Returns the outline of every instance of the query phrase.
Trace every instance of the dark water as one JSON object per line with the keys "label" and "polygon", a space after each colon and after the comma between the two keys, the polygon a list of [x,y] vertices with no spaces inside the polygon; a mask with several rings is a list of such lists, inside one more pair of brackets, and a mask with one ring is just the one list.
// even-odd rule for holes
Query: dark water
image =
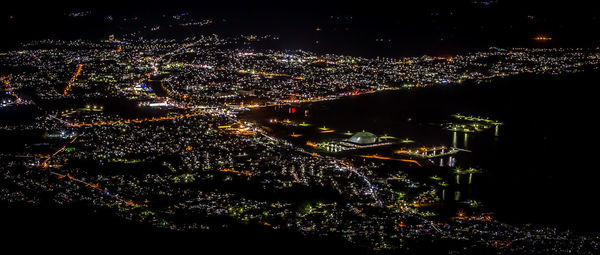
{"label": "dark water", "polygon": [[[387,134],[402,138],[408,137],[423,145],[452,145],[452,132],[443,130],[439,125],[451,119],[449,115],[456,113],[488,117],[504,122],[497,138],[492,130],[469,134],[466,146],[472,153],[461,152],[457,156],[457,165],[463,167],[471,166],[481,169],[483,173],[475,177],[472,185],[468,188],[470,198],[483,202],[488,209],[496,213],[496,217],[506,222],[547,224],[567,227],[582,231],[596,231],[600,225],[593,210],[598,191],[595,185],[598,176],[594,157],[597,132],[593,123],[594,107],[593,81],[598,77],[597,71],[560,77],[528,75],[501,80],[490,83],[432,87],[409,90],[393,91],[344,98],[334,101],[313,103],[295,107],[297,112],[290,115],[288,107],[258,109],[248,113],[246,117],[263,123],[271,117],[288,118],[338,130],[355,132],[365,130],[380,135]],[[457,147],[466,148],[463,133],[458,133]],[[326,139],[322,133],[304,139]],[[285,131],[274,130],[281,135],[286,135]],[[303,115],[308,109],[308,116]]]}

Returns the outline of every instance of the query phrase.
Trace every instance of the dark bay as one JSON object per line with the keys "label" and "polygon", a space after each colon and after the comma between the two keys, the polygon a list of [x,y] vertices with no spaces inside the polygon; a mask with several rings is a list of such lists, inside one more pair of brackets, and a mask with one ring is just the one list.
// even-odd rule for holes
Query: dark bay
{"label": "dark bay", "polygon": [[[255,109],[247,113],[245,117],[268,126],[271,118],[286,119],[313,124],[312,128],[325,126],[340,132],[366,130],[380,136],[386,134],[401,138],[409,138],[424,146],[452,145],[452,132],[444,130],[440,125],[451,120],[450,114],[459,113],[496,119],[503,122],[498,137],[490,130],[479,133],[470,133],[465,145],[464,133],[458,133],[458,147],[472,151],[457,154],[457,167],[475,167],[483,171],[465,191],[470,198],[484,202],[486,209],[495,213],[497,218],[507,223],[532,223],[566,227],[581,231],[596,231],[600,225],[596,222],[593,203],[598,193],[595,184],[599,175],[594,169],[594,139],[589,139],[597,133],[592,123],[594,113],[593,82],[598,73],[593,71],[561,77],[526,75],[479,84],[457,84],[449,86],[436,86],[345,97],[334,101],[318,102],[292,106],[296,111],[292,115],[288,106]],[[306,133],[301,140],[300,145],[306,140],[318,141],[332,137],[317,132]],[[290,139],[291,129],[282,127],[273,129],[274,134]]]}

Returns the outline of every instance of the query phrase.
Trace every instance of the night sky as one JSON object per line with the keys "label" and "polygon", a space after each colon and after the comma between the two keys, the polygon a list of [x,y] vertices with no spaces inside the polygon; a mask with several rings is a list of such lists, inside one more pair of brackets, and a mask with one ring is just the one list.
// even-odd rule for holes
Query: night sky
{"label": "night sky", "polygon": [[[283,3],[258,1],[225,1],[216,3],[176,1],[137,1],[125,3],[117,1],[88,1],[79,5],[56,1],[32,4],[18,3],[2,10],[1,25],[6,36],[2,43],[3,48],[14,47],[19,41],[45,38],[68,39],[91,39],[104,38],[114,31],[124,31],[142,23],[160,22],[162,15],[171,15],[186,13],[197,20],[210,19],[215,21],[213,29],[220,34],[278,34],[281,38],[279,48],[297,49],[365,56],[394,56],[445,55],[461,53],[487,48],[491,46],[504,47],[598,47],[600,36],[596,31],[600,31],[599,8],[591,1],[552,2],[548,1],[513,1],[489,0],[485,1],[424,1],[405,2],[393,4],[389,1],[352,2],[348,1],[321,2],[317,1],[298,1]],[[89,10],[91,15],[76,20],[65,14]],[[531,39],[537,36],[546,36],[554,38],[551,42],[537,42]],[[119,18],[139,17],[139,22],[123,22]],[[106,18],[111,15],[116,20],[108,22]]]}

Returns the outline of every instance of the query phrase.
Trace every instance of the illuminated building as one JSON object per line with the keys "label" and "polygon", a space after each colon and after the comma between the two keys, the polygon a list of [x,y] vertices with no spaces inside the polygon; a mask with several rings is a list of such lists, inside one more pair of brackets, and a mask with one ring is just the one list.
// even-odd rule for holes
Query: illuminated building
{"label": "illuminated building", "polygon": [[348,139],[345,141],[347,142],[359,145],[367,145],[374,144],[380,142],[380,141],[379,137],[378,137],[372,133],[363,131],[364,132],[358,132]]}

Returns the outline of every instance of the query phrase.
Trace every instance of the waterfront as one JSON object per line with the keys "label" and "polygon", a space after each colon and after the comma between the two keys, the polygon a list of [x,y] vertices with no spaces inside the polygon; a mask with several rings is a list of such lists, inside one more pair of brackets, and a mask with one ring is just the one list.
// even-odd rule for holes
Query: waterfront
{"label": "waterfront", "polygon": [[[421,15],[422,28],[411,29],[418,34],[403,32],[396,14],[379,20],[368,14],[308,13],[313,18],[287,17],[299,27],[281,22],[270,28],[257,25],[270,19],[231,20],[232,16],[198,16],[184,10],[141,15],[75,10],[57,13],[47,20],[77,36],[84,27],[105,27],[78,40],[29,32],[40,38],[15,36],[16,44],[0,54],[0,84],[5,92],[0,110],[0,205],[4,218],[12,221],[6,233],[40,233],[23,241],[38,243],[51,235],[60,243],[96,244],[130,241],[130,247],[164,244],[171,248],[195,245],[205,248],[238,248],[245,253],[269,247],[272,252],[398,254],[598,254],[600,243],[592,207],[596,193],[594,103],[593,85],[598,76],[600,53],[596,42],[564,43],[565,33],[524,28],[522,35],[508,27],[500,42],[481,35],[503,33],[483,22],[472,28],[439,31],[438,24],[471,22],[471,15],[459,15],[455,9],[428,9]],[[495,2],[473,3],[462,13],[495,13],[504,18],[505,8],[494,9]],[[9,13],[10,32],[37,22],[18,13]],[[520,17],[533,22],[537,18],[528,13]],[[506,20],[490,16],[491,24]],[[61,234],[44,234],[47,230],[60,230]],[[459,43],[462,37],[473,43]]]}
{"label": "waterfront", "polygon": [[[343,135],[324,134],[315,130],[324,126],[339,133],[365,130],[381,136],[387,134],[401,139],[409,138],[422,145],[440,145],[453,146],[453,132],[443,129],[440,125],[450,120],[452,114],[459,113],[490,117],[504,122],[496,138],[492,129],[478,133],[468,133],[468,138],[464,139],[465,133],[457,132],[457,147],[472,151],[455,154],[457,166],[464,168],[473,167],[483,170],[481,174],[475,175],[472,185],[462,185],[458,189],[462,194],[461,201],[471,199],[483,202],[485,208],[496,213],[496,217],[504,221],[515,223],[557,224],[583,231],[591,231],[598,228],[590,202],[596,198],[593,186],[597,174],[584,166],[592,163],[593,159],[586,157],[592,145],[580,145],[581,138],[588,132],[594,132],[583,125],[572,124],[587,118],[583,110],[589,108],[593,102],[583,85],[597,74],[593,73],[572,75],[561,78],[524,76],[477,85],[438,86],[345,97],[338,100],[287,106],[280,106],[256,109],[246,114],[246,118],[273,128],[273,133],[301,145],[307,140],[322,140]],[[272,118],[312,124],[303,128],[268,124]],[[568,84],[578,84],[576,88],[564,89]],[[290,137],[290,133],[303,135],[296,138]],[[383,147],[380,152],[391,149]],[[291,113],[290,107],[294,108],[295,113]],[[567,148],[579,148],[574,151]],[[451,201],[453,197],[446,198]]]}

